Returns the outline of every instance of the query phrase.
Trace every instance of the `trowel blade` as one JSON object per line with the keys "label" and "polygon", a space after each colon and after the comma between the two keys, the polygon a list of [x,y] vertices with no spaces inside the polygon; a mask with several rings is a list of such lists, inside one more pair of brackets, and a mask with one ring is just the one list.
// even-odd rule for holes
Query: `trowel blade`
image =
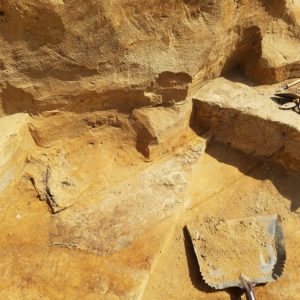
{"label": "trowel blade", "polygon": [[274,95],[278,97],[285,98],[290,100],[299,98],[299,95],[291,92],[276,92]]}
{"label": "trowel blade", "polygon": [[204,281],[210,286],[217,289],[222,289],[235,286],[243,287],[240,277],[242,275],[254,286],[259,283],[264,283],[275,280],[282,274],[285,258],[285,250],[283,229],[280,217],[277,215],[268,215],[249,218],[226,220],[212,217],[190,222],[187,226],[188,231],[190,235]]}

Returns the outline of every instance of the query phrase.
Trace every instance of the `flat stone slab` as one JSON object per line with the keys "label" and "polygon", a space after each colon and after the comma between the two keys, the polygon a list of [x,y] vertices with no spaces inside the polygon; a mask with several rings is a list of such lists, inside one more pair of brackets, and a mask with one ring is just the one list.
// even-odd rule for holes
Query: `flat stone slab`
{"label": "flat stone slab", "polygon": [[[132,287],[122,295],[121,299],[138,299],[142,292],[152,266],[164,245],[173,231],[180,213],[189,199],[189,181],[193,166],[206,149],[206,139],[199,138],[183,146],[181,150],[154,162],[147,168],[101,194],[96,193],[88,199],[74,205],[52,216],[49,240],[51,246],[57,249],[70,248],[97,255],[113,270],[122,271],[126,280],[132,282]],[[108,279],[110,286],[121,285],[126,281],[117,279],[113,277]]]}
{"label": "flat stone slab", "polygon": [[267,61],[269,66],[275,68],[284,67],[288,65],[295,64],[299,64],[300,60],[300,51],[299,53],[300,46],[300,42],[296,39],[292,39],[287,36],[276,34],[267,34],[263,36],[262,43],[262,53],[263,59]]}
{"label": "flat stone slab", "polygon": [[102,255],[111,255],[131,245],[136,238],[152,227],[169,217],[177,213],[182,205],[186,200],[186,194],[189,174],[191,171],[191,166],[203,152],[205,143],[192,146],[183,153],[177,156],[164,159],[147,168],[135,176],[131,177],[105,192],[99,195],[89,196],[90,198],[83,201],[84,205],[75,205],[53,216],[52,229],[50,241],[53,245],[57,245],[89,251]]}
{"label": "flat stone slab", "polygon": [[283,124],[296,129],[300,131],[300,115],[291,110],[285,111],[280,110],[278,104],[274,101],[271,98],[278,88],[278,84],[270,86],[262,86],[252,87],[240,82],[234,82],[222,77],[220,77],[210,82],[197,91],[192,97],[194,99],[205,102],[212,105],[216,105],[221,108],[238,110],[246,114],[252,115],[266,120]]}
{"label": "flat stone slab", "polygon": [[217,78],[207,84],[196,92],[193,97],[195,110],[195,126],[200,127],[203,131],[212,129],[215,135],[215,138],[247,153],[266,158],[271,158],[276,161],[280,162],[288,168],[294,170],[300,170],[300,161],[299,157],[300,149],[300,115],[293,111],[284,111],[279,109],[279,104],[270,98],[278,88],[278,85],[252,87],[242,83],[236,82],[223,78]]}

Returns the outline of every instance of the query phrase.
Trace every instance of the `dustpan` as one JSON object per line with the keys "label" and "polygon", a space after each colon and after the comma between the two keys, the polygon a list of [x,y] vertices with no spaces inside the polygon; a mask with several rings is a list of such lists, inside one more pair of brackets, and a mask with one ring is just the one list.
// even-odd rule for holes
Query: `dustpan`
{"label": "dustpan", "polygon": [[255,299],[252,288],[257,284],[266,283],[277,279],[282,274],[286,256],[284,238],[284,234],[281,219],[278,215],[268,215],[264,216],[257,216],[249,218],[226,220],[222,218],[210,217],[200,220],[193,220],[187,226],[188,232],[192,241],[195,253],[197,257],[201,273],[205,282],[210,286],[216,289],[223,289],[231,287],[239,287],[245,289],[247,294],[247,299]]}

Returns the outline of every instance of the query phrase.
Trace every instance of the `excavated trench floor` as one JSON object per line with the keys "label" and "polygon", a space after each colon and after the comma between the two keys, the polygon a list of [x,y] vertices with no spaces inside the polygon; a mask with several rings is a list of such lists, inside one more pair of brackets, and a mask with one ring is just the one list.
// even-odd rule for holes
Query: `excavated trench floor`
{"label": "excavated trench floor", "polygon": [[[300,202],[299,175],[288,172],[250,157],[218,142],[211,141],[204,154],[195,165],[191,181],[189,202],[176,218],[172,217],[152,233],[142,241],[147,247],[154,246],[149,253],[156,253],[150,265],[144,269],[150,273],[138,284],[126,274],[134,272],[130,268],[141,268],[144,259],[149,256],[141,243],[130,249],[128,253],[122,254],[126,259],[116,256],[111,260],[102,258],[91,253],[49,245],[52,217],[44,203],[37,201],[33,192],[28,190],[25,197],[17,198],[14,207],[8,209],[2,222],[1,235],[1,270],[4,275],[1,284],[1,299],[7,299],[8,294],[12,299],[37,299],[41,296],[45,299],[75,299],[79,294],[82,299],[115,299],[119,297],[108,294],[108,289],[113,289],[115,294],[119,293],[120,298],[132,298],[121,294],[136,285],[143,286],[140,299],[240,299],[240,289],[230,289],[226,291],[213,291],[202,281],[197,262],[189,240],[183,228],[189,221],[196,217],[219,216],[229,219],[268,214],[278,214],[282,217],[286,236],[287,259],[283,276],[278,281],[254,288],[259,299],[300,299],[299,294],[300,244]],[[155,247],[157,235],[162,241],[159,247]],[[109,279],[105,279],[108,273],[112,273]],[[112,278],[115,286],[110,286]],[[142,256],[132,258],[136,255]]]}
{"label": "excavated trench floor", "polygon": [[[86,132],[86,124],[91,124],[90,115],[80,117],[70,114],[62,118],[55,116],[31,121],[31,142],[29,134],[26,141],[28,154],[18,180],[6,192],[10,199],[0,196],[0,268],[2,276],[0,283],[0,299],[211,299],[244,299],[239,288],[222,291],[213,291],[203,282],[189,238],[183,228],[191,219],[213,216],[228,219],[270,214],[278,214],[282,217],[286,240],[287,258],[283,275],[277,281],[255,288],[258,299],[300,299],[300,228],[300,175],[236,150],[212,137],[208,142],[189,128],[182,136],[181,145],[150,161],[144,159],[136,150],[134,140],[117,121],[101,129],[93,126]],[[44,201],[39,201],[38,197],[52,205],[52,213]],[[17,114],[13,120],[15,124],[19,123]],[[9,132],[11,139],[15,138],[14,132]]]}
{"label": "excavated trench floor", "polygon": [[218,142],[211,142],[208,146],[204,155],[198,162],[192,177],[191,194],[191,202],[187,208],[181,215],[173,235],[151,273],[149,281],[144,294],[144,299],[240,299],[241,293],[239,289],[230,289],[226,292],[213,290],[206,285],[202,279],[194,252],[190,240],[183,227],[195,218],[211,216],[228,219],[270,214],[279,214],[283,219],[286,241],[287,259],[283,276],[275,282],[269,283],[263,286],[256,287],[255,291],[258,299],[299,299],[299,274],[300,262],[299,258],[300,234],[300,202],[299,175],[285,171],[278,167],[269,165],[233,149]]}

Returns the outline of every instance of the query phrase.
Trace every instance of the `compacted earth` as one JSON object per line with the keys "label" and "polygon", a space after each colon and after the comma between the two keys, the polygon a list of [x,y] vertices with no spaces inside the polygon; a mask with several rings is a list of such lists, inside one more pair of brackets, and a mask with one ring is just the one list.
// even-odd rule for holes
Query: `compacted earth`
{"label": "compacted earth", "polygon": [[[0,0],[0,272],[0,300],[47,299],[146,299],[246,299],[241,288],[213,289],[204,281],[187,227],[191,224],[205,228],[233,219],[252,218],[268,215],[279,215],[282,221],[285,240],[286,257],[280,279],[254,287],[257,299],[300,299],[300,115],[292,110],[281,110],[273,95],[279,88],[300,78],[300,2],[296,0],[208,0],[152,1],[124,0],[119,1],[91,0]],[[217,262],[229,266],[222,248],[229,244],[216,236],[205,239],[214,243],[216,261],[206,263],[212,266]],[[238,237],[239,243],[256,242],[259,237],[245,231]],[[254,258],[245,252],[243,258],[250,266]]]}

